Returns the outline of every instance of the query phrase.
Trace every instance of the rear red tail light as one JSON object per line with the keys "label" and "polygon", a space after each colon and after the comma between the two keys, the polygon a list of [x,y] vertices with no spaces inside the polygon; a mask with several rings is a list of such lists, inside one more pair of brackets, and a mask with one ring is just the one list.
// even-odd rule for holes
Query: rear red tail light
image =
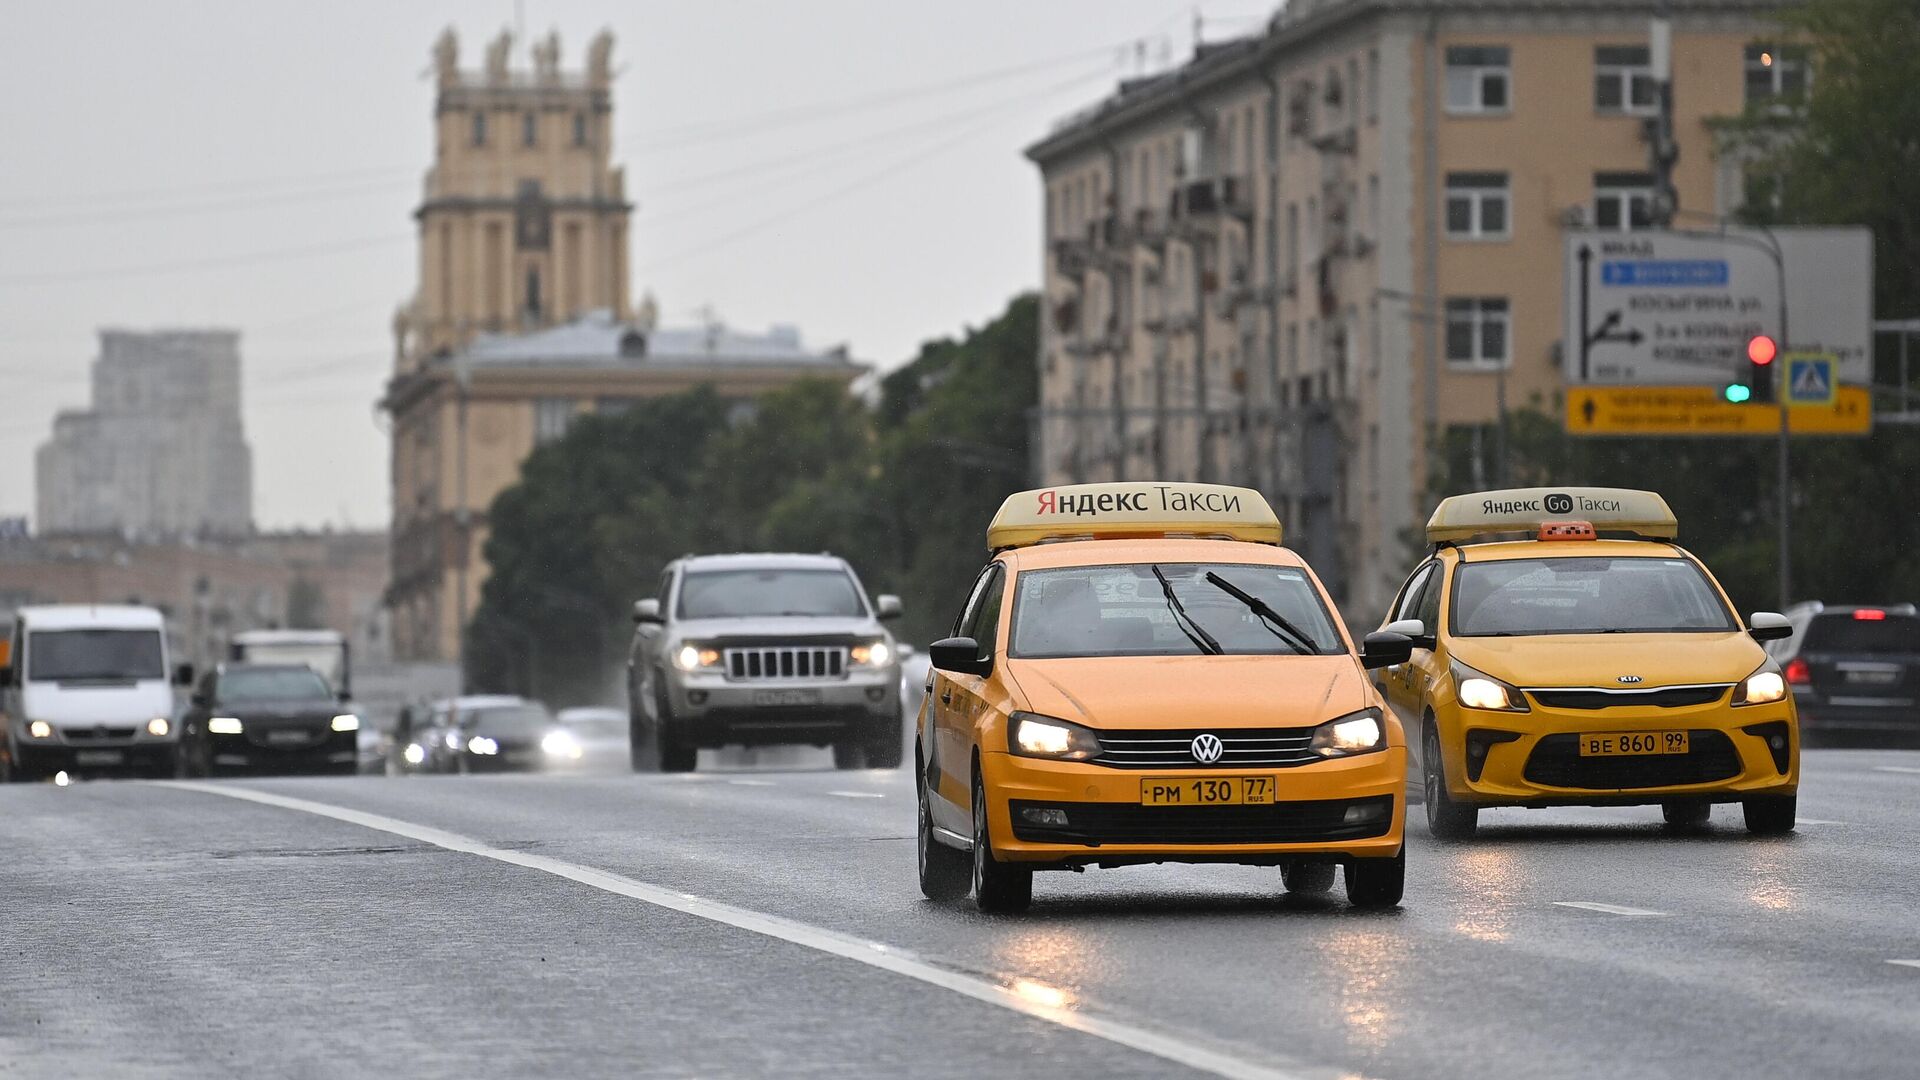
{"label": "rear red tail light", "polygon": [[1794,685],[1810,685],[1810,667],[1803,658],[1795,658],[1786,665],[1784,676],[1787,682]]}
{"label": "rear red tail light", "polygon": [[1854,611],[1851,616],[1857,621],[1881,621],[1886,619],[1886,613],[1883,609],[1861,608]]}

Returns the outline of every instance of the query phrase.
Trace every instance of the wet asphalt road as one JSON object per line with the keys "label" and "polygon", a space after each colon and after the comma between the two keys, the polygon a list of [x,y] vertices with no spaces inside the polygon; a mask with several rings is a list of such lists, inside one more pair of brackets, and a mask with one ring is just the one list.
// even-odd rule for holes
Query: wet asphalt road
{"label": "wet asphalt road", "polygon": [[921,899],[913,882],[912,793],[905,773],[762,767],[691,774],[216,781],[217,787],[320,805],[267,805],[165,783],[102,782],[0,788],[0,1076],[752,1076],[1147,1077],[1216,1075],[1433,1077],[1898,1077],[1920,1072],[1920,752],[1809,751],[1797,835],[1750,839],[1727,807],[1704,835],[1669,835],[1654,808],[1489,812],[1478,841],[1440,845],[1411,825],[1407,902],[1398,913],[1359,914],[1338,901],[1284,897],[1274,870],[1174,866],[1042,875],[1031,914],[997,918]]}

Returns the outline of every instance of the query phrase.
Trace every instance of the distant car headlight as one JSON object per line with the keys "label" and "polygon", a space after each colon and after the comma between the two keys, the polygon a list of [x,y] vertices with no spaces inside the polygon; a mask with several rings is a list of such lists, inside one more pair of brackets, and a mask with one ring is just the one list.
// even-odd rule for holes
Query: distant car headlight
{"label": "distant car headlight", "polygon": [[1323,723],[1315,728],[1309,749],[1325,757],[1334,757],[1367,752],[1383,748],[1386,744],[1386,734],[1380,709],[1371,707]]}
{"label": "distant car headlight", "polygon": [[552,757],[560,757],[577,760],[582,757],[582,750],[577,740],[569,732],[557,730],[548,733],[543,737],[541,745],[544,753]]}
{"label": "distant car headlight", "polygon": [[353,732],[358,730],[360,726],[359,718],[354,714],[341,714],[333,717],[330,725],[333,732]]}
{"label": "distant car headlight", "polygon": [[1456,697],[1462,707],[1495,711],[1528,712],[1530,708],[1523,693],[1512,685],[1455,661],[1452,672],[1456,682]]}
{"label": "distant car headlight", "polygon": [[1088,760],[1099,755],[1101,748],[1098,737],[1091,729],[1056,718],[1023,712],[1014,712],[1011,718],[1009,737],[1009,750],[1017,755],[1067,760]]}
{"label": "distant car headlight", "polygon": [[28,726],[28,733],[30,737],[38,739],[47,739],[53,737],[53,728],[47,721],[32,721]]}
{"label": "distant car headlight", "polygon": [[402,752],[402,756],[407,763],[413,765],[420,765],[425,759],[425,750],[418,743],[409,743]]}
{"label": "distant car headlight", "polygon": [[685,671],[695,671],[719,666],[721,659],[720,651],[690,643],[682,645],[674,654],[675,665]]}
{"label": "distant car headlight", "polygon": [[228,717],[213,717],[208,720],[207,729],[211,734],[236,735],[243,733],[243,724],[238,718]]}
{"label": "distant car headlight", "polygon": [[856,666],[872,668],[885,667],[894,657],[894,650],[885,640],[881,639],[854,645],[849,652],[852,663]]}
{"label": "distant car headlight", "polygon": [[468,751],[477,755],[490,756],[498,754],[498,745],[496,741],[490,738],[478,736],[474,736],[468,740],[466,747]]}
{"label": "distant car headlight", "polygon": [[1752,674],[1736,687],[1731,704],[1735,706],[1742,706],[1772,703],[1782,700],[1787,695],[1787,684],[1776,664],[1770,660],[1763,667]]}
{"label": "distant car headlight", "polygon": [[156,717],[148,721],[146,729],[150,735],[157,737],[163,737],[170,733],[171,728],[170,721],[164,717]]}

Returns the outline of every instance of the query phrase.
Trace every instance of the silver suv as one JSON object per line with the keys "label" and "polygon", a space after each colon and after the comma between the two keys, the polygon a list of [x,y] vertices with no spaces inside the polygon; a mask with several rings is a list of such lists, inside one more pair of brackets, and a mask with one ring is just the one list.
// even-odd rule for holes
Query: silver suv
{"label": "silver suv", "polygon": [[871,603],[857,576],[845,561],[832,555],[738,554],[683,557],[664,569],[658,595],[635,603],[636,630],[628,665],[632,760],[635,771],[692,771],[698,748],[732,745],[807,744],[831,747],[839,769],[898,767],[903,748],[899,648],[882,623],[899,617],[899,598],[882,594]]}

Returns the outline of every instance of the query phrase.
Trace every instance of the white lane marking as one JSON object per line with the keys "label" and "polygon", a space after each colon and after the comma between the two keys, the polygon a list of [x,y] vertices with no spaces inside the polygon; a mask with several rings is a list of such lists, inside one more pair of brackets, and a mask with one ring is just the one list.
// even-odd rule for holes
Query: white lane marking
{"label": "white lane marking", "polygon": [[1299,1080],[1350,1075],[1340,1070],[1267,1064],[1278,1056],[1262,1050],[1259,1063],[1196,1042],[1048,1000],[1029,991],[1026,980],[1014,979],[1005,984],[949,970],[895,947],[669,889],[575,863],[526,852],[498,848],[460,834],[363,811],[251,789],[189,781],[171,781],[153,786],[221,796],[315,815],[548,874],[673,911],[780,940],[908,978],[1213,1075],[1240,1080]]}
{"label": "white lane marking", "polygon": [[1842,826],[1854,824],[1849,822],[1812,818],[1796,818],[1796,824],[1806,826]]}
{"label": "white lane marking", "polygon": [[1890,965],[1895,965],[1915,968],[1920,970],[1920,959],[1890,959],[1885,962]]}
{"label": "white lane marking", "polygon": [[774,782],[766,780],[744,779],[735,779],[727,781],[731,785],[738,786],[761,787],[769,787],[776,786]]}
{"label": "white lane marking", "polygon": [[1668,913],[1596,902],[1574,901],[1555,901],[1553,905],[1622,916],[1643,917],[1664,916]]}
{"label": "white lane marking", "polygon": [[865,798],[878,799],[886,797],[881,793],[863,792],[839,790],[830,790],[825,793],[829,795],[846,798]]}
{"label": "white lane marking", "polygon": [[1895,766],[1875,766],[1874,771],[1902,774],[1920,775],[1920,768]]}

